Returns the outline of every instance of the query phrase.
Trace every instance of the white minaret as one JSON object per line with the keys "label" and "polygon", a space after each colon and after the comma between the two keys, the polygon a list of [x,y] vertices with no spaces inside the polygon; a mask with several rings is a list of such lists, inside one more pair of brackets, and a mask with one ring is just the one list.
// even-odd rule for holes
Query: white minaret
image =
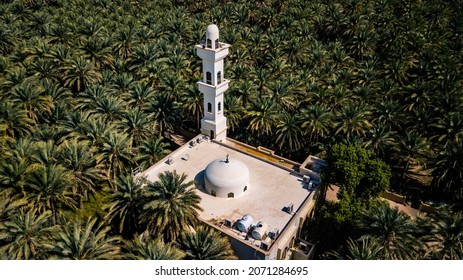
{"label": "white minaret", "polygon": [[203,79],[197,82],[200,92],[204,94],[204,116],[201,122],[201,132],[206,135],[210,135],[211,139],[215,139],[221,141],[226,139],[226,118],[223,113],[224,109],[224,104],[223,99],[224,93],[228,88],[229,80],[224,78],[224,59],[228,54],[228,49],[231,45],[219,42],[219,31],[217,25],[211,24],[206,29],[206,41],[196,46],[198,56],[203,60]]}

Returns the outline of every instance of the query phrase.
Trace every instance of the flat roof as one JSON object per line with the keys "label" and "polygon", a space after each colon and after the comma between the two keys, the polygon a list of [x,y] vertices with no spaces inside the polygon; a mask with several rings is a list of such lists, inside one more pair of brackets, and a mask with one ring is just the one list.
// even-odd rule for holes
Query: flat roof
{"label": "flat roof", "polygon": [[[307,184],[302,181],[302,176],[296,173],[274,165],[221,144],[209,140],[205,140],[193,146],[187,143],[169,155],[172,161],[169,165],[167,157],[141,174],[151,181],[156,181],[159,173],[176,170],[178,174],[186,173],[188,180],[193,180],[197,183],[196,192],[201,198],[200,206],[205,210],[199,213],[199,219],[218,226],[226,219],[230,219],[233,223],[246,214],[250,214],[253,218],[253,225],[260,221],[268,223],[268,231],[275,229],[282,231],[289,222],[293,215],[284,211],[289,204],[293,204],[295,212],[312,192],[307,189]],[[231,158],[235,158],[246,164],[249,169],[250,179],[247,192],[236,198],[223,198],[215,197],[207,193],[204,187],[204,171],[209,163],[219,158],[224,158],[228,153]],[[223,231],[235,232],[237,237],[244,240],[246,234],[240,234],[237,230],[221,227]],[[259,245],[261,241],[246,238],[251,243]],[[203,139],[201,134],[192,140]]]}

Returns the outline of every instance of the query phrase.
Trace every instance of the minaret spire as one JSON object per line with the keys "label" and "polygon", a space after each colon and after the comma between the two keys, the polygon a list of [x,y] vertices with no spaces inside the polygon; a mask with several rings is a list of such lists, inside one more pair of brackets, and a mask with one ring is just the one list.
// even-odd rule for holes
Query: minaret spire
{"label": "minaret spire", "polygon": [[214,24],[210,24],[206,30],[206,40],[204,44],[196,45],[197,53],[202,60],[203,79],[197,82],[200,92],[204,94],[204,116],[201,122],[201,132],[209,136],[213,139],[221,141],[226,139],[226,119],[223,112],[224,111],[223,100],[224,93],[228,88],[229,80],[224,78],[224,59],[228,54],[228,49],[230,45],[219,41],[219,28]]}

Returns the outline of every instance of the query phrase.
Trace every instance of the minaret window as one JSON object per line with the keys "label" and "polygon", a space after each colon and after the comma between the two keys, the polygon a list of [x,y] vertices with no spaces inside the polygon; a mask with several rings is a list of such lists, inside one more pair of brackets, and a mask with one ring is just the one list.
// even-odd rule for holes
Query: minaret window
{"label": "minaret window", "polygon": [[206,83],[208,84],[212,84],[212,77],[211,72],[206,72]]}
{"label": "minaret window", "polygon": [[207,105],[207,111],[210,113],[212,113],[212,105],[213,104],[209,103]]}
{"label": "minaret window", "polygon": [[221,102],[219,102],[218,105],[218,112],[221,112]]}
{"label": "minaret window", "polygon": [[222,82],[221,75],[221,71],[218,71],[217,74],[217,84],[220,84]]}
{"label": "minaret window", "polygon": [[216,39],[215,42],[215,49],[218,49],[219,47],[219,39]]}
{"label": "minaret window", "polygon": [[212,48],[212,41],[209,39],[206,40],[207,48]]}

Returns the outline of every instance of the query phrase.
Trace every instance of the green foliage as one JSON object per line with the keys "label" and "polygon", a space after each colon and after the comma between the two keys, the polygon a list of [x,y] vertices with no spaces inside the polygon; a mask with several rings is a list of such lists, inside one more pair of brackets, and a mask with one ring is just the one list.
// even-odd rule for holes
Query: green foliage
{"label": "green foliage", "polygon": [[[433,177],[431,195],[457,204],[462,202],[461,146],[463,101],[461,52],[463,39],[461,1],[378,1],[312,0],[221,1],[219,6],[213,1],[101,1],[9,0],[0,2],[0,187],[7,190],[8,218],[18,213],[14,202],[25,200],[37,206],[43,214],[50,209],[55,214],[64,212],[71,217],[106,216],[106,196],[102,190],[108,185],[117,193],[117,181],[139,166],[145,169],[168,153],[166,137],[177,127],[198,132],[202,113],[202,96],[194,84],[202,77],[201,62],[192,47],[204,38],[204,30],[211,16],[219,23],[221,40],[232,45],[226,64],[224,77],[231,80],[224,106],[230,136],[254,145],[265,146],[297,161],[303,160],[308,153],[324,153],[335,143],[354,143],[374,153],[391,166],[394,187],[400,190],[415,182],[416,170]],[[377,195],[388,186],[389,169],[373,156],[360,153],[354,156],[367,161],[358,166],[348,156],[344,165],[338,166],[343,172],[342,201],[335,221],[348,221],[364,201],[355,201],[354,196],[364,200]],[[119,224],[113,218],[109,235],[117,236]],[[419,197],[426,188],[417,188]]]}
{"label": "green foliage", "polygon": [[363,237],[373,238],[381,245],[381,259],[418,259],[424,247],[424,242],[420,237],[424,236],[417,224],[409,215],[396,209],[392,209],[387,204],[382,204],[374,207],[367,211],[363,211],[357,225],[359,234]]}
{"label": "green foliage", "polygon": [[322,258],[326,259],[349,260],[376,260],[381,259],[381,254],[382,246],[374,239],[368,238],[370,237],[365,237],[355,241],[349,238],[346,248],[345,253],[340,253],[335,251],[324,254]]}
{"label": "green foliage", "polygon": [[236,259],[236,257],[227,237],[220,236],[220,233],[211,228],[201,226],[196,228],[194,232],[183,232],[178,242],[181,249],[185,251],[186,255],[185,259],[202,260],[227,260]]}
{"label": "green foliage", "polygon": [[190,227],[195,226],[198,222],[198,211],[202,211],[202,208],[199,206],[200,198],[195,192],[194,188],[191,188],[193,181],[186,182],[187,175],[183,174],[178,174],[175,172],[167,171],[158,175],[159,180],[153,183],[148,183],[144,188],[146,200],[141,215],[142,222],[147,224],[147,229],[152,237],[163,236],[163,241],[168,242],[175,241],[179,235]]}
{"label": "green foliage", "polygon": [[66,221],[62,221],[62,224],[56,236],[56,243],[50,246],[52,254],[56,257],[61,259],[76,260],[106,260],[117,259],[121,257],[120,250],[120,237],[109,237],[108,233],[111,227],[105,226],[103,222],[97,222],[97,219],[90,219],[90,218],[82,223],[80,220]]}
{"label": "green foliage", "polygon": [[131,241],[125,243],[124,248],[127,252],[123,258],[133,260],[178,260],[182,259],[186,254],[171,244],[165,244],[158,239],[151,239],[143,235],[141,236],[135,235]]}
{"label": "green foliage", "polygon": [[463,217],[461,213],[453,213],[444,211],[439,213],[432,215],[430,222],[431,222],[431,235],[430,237],[431,245],[429,257],[432,259],[438,259],[445,260],[443,259],[461,260],[463,257]]}
{"label": "green foliage", "polygon": [[381,203],[379,200],[361,200],[349,197],[345,197],[338,202],[332,203],[325,202],[317,212],[315,217],[306,222],[302,235],[308,239],[316,242],[317,250],[317,255],[321,256],[326,252],[340,248],[348,239],[356,234],[356,222],[361,216],[363,212]]}
{"label": "green foliage", "polygon": [[358,146],[347,146],[343,144],[336,144],[329,150],[327,160],[328,166],[324,171],[323,177],[326,183],[330,183],[339,185],[340,189],[339,197],[343,200],[345,198],[356,198],[365,200],[377,197],[389,188],[390,184],[391,171],[388,165],[379,159],[375,158],[371,152]]}

